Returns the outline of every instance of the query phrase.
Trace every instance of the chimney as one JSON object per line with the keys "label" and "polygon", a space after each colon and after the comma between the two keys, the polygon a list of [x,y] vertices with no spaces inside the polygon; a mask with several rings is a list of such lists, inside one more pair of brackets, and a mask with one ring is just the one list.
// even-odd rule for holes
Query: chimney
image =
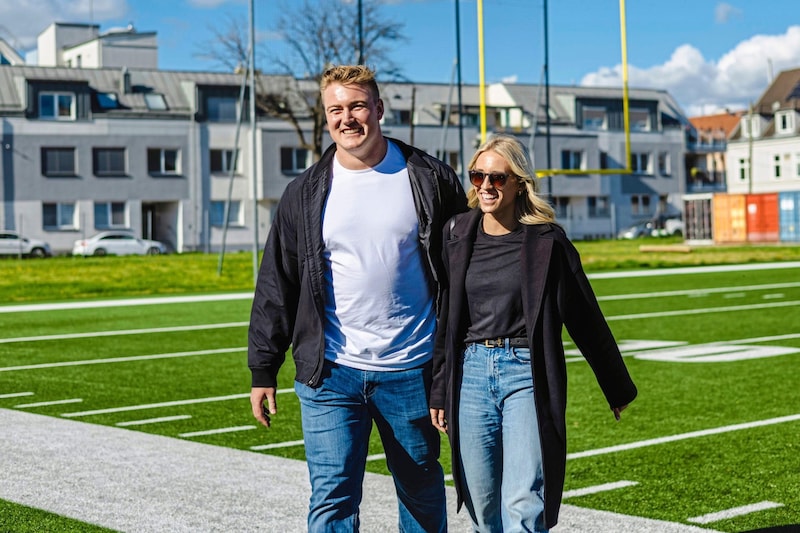
{"label": "chimney", "polygon": [[129,94],[131,91],[131,87],[130,74],[127,67],[123,65],[121,72],[120,85],[119,89],[121,94]]}

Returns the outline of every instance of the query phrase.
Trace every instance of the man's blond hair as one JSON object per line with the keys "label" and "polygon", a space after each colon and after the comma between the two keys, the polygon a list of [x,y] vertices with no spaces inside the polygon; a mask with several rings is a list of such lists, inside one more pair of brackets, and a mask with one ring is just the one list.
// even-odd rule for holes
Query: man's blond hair
{"label": "man's blond hair", "polygon": [[374,71],[363,65],[336,65],[328,68],[323,74],[320,81],[320,91],[323,93],[329,85],[333,84],[366,86],[370,91],[375,101],[380,100],[380,94]]}

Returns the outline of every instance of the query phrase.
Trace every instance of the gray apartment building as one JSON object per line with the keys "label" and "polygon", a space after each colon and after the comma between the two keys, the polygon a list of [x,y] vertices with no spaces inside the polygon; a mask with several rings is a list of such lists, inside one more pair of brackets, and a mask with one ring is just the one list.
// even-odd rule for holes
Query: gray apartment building
{"label": "gray apartment building", "polygon": [[[111,228],[129,229],[139,236],[161,240],[175,251],[218,251],[222,244],[226,200],[230,198],[225,246],[231,250],[251,248],[255,239],[264,242],[273,211],[287,183],[313,162],[311,151],[301,147],[298,135],[290,123],[257,112],[254,135],[250,129],[248,94],[241,74],[157,70],[155,35],[138,33],[131,28],[101,35],[95,25],[53,24],[39,38],[38,65],[24,64],[0,48],[0,208],[0,228],[12,229],[49,242],[56,253],[68,253],[74,240]],[[535,166],[550,171],[542,180],[542,191],[550,197],[560,221],[573,239],[609,238],[632,223],[680,211],[686,186],[686,131],[689,121],[666,91],[637,89],[629,90],[630,149],[625,138],[622,89],[550,86],[548,123],[543,86],[499,83],[485,87],[486,130],[515,134],[532,149]],[[460,173],[480,139],[479,86],[463,85],[460,113],[455,89],[447,84],[392,82],[381,85],[386,111],[382,126],[387,136],[402,139],[444,159]],[[285,77],[262,75],[257,91],[287,83]],[[312,80],[290,80],[309,95],[319,89]],[[311,123],[300,116],[300,126],[310,131]],[[239,112],[244,123],[237,131]]]}

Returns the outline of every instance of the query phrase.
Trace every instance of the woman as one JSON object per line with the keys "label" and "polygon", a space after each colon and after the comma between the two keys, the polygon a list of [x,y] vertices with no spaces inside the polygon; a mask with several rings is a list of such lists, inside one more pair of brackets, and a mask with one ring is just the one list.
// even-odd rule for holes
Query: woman
{"label": "woman", "polygon": [[449,288],[444,297],[439,343],[445,346],[434,362],[434,378],[431,399],[431,422],[451,439],[453,475],[458,494],[458,506],[465,502],[476,532],[545,531],[556,525],[564,482],[566,458],[566,367],[562,342],[563,325],[590,364],[616,418],[638,393],[582,268],[578,252],[555,221],[553,208],[537,194],[537,184],[526,149],[516,138],[498,134],[481,145],[468,166],[472,187],[467,194],[471,211],[456,216],[444,227],[444,258],[449,277]]}

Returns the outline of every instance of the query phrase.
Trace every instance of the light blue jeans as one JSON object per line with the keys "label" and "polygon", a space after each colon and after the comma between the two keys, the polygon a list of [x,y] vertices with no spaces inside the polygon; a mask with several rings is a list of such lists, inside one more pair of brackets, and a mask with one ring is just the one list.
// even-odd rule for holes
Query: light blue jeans
{"label": "light blue jeans", "polygon": [[440,442],[438,433],[430,421],[428,398],[431,381],[431,364],[408,370],[379,372],[358,370],[325,361],[322,385],[315,389],[295,381],[295,390],[300,400],[306,457],[312,488],[307,530],[311,533],[354,532],[359,531],[359,512],[369,439],[374,422],[380,434],[386,456],[387,465],[393,476],[399,504],[399,532],[446,532],[446,510],[443,472],[439,462]]}
{"label": "light blue jeans", "polygon": [[544,525],[544,494],[541,446],[533,390],[534,385],[528,348],[510,348],[506,340],[506,346],[493,348],[472,344],[467,347],[463,356],[463,377],[460,391],[458,420],[461,467],[466,485],[465,503],[473,523],[474,531],[482,533],[523,532],[546,532]]}

